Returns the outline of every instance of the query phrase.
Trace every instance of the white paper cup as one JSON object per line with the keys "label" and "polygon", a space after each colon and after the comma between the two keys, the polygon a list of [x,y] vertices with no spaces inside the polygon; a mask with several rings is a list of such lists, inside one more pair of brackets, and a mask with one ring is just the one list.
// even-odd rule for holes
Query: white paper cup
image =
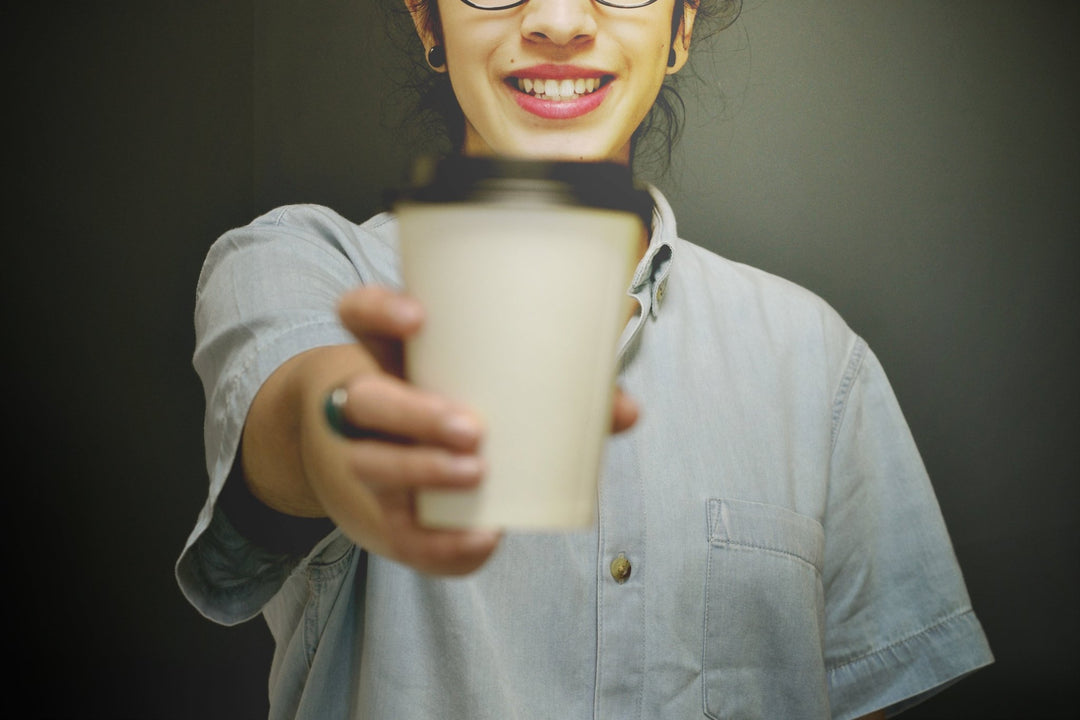
{"label": "white paper cup", "polygon": [[486,428],[481,452],[488,470],[477,491],[421,491],[416,499],[419,521],[428,527],[569,528],[588,526],[595,519],[598,477],[606,438],[610,430],[617,343],[630,308],[627,294],[643,232],[642,219],[632,212],[552,202],[516,192],[511,196],[468,202],[404,202],[397,204],[404,288],[426,308],[422,331],[405,345],[405,376],[420,388],[435,391],[474,409]]}

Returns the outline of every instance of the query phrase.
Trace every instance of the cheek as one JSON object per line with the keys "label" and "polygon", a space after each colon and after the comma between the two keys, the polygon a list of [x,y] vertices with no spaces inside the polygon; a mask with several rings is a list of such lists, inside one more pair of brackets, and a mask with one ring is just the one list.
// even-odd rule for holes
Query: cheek
{"label": "cheek", "polygon": [[473,49],[466,43],[457,44],[451,41],[446,44],[448,74],[455,95],[462,106],[470,104],[477,93],[480,83],[485,79],[484,70]]}
{"label": "cheek", "polygon": [[666,74],[669,47],[671,43],[668,34],[668,20],[658,19],[652,24],[644,24],[636,26],[633,31],[628,31],[622,44],[624,54],[631,59],[634,71],[649,76]]}
{"label": "cheek", "polygon": [[481,85],[490,83],[491,65],[494,46],[492,39],[486,38],[480,32],[464,35],[457,33],[453,35],[444,35],[444,45],[446,53],[448,71],[455,90],[480,87]]}
{"label": "cheek", "polygon": [[641,102],[651,105],[656,98],[667,75],[668,48],[666,42],[662,46],[651,43],[638,56],[639,60],[634,72],[636,82],[642,95]]}

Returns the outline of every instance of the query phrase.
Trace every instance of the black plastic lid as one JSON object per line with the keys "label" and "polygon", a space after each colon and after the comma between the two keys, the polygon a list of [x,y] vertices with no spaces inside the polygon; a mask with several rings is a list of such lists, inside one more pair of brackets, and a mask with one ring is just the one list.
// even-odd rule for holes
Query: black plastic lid
{"label": "black plastic lid", "polygon": [[653,206],[651,197],[647,191],[636,186],[628,167],[616,163],[555,161],[492,157],[449,156],[441,159],[421,158],[414,165],[412,188],[398,195],[396,202],[449,203],[457,202],[567,205],[631,212],[639,216],[647,229],[651,226]]}

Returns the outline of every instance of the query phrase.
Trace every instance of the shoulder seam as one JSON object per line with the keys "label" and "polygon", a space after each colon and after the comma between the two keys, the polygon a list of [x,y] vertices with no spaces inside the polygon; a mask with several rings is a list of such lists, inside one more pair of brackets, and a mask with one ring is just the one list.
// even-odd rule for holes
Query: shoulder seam
{"label": "shoulder seam", "polygon": [[846,412],[847,404],[853,384],[862,366],[868,347],[864,339],[856,335],[854,345],[849,354],[848,362],[833,401],[830,452],[834,451],[839,434],[839,430]]}

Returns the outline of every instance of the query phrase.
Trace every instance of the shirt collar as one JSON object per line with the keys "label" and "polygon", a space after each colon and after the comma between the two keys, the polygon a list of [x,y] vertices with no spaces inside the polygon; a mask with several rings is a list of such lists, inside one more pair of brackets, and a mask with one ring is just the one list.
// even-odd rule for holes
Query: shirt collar
{"label": "shirt collar", "polygon": [[629,294],[637,298],[642,305],[643,313],[657,318],[663,303],[663,299],[674,253],[674,241],[677,236],[674,214],[670,206],[660,191],[650,184],[647,188],[652,197],[654,205],[652,220],[652,229],[649,246],[637,267],[629,289]]}

